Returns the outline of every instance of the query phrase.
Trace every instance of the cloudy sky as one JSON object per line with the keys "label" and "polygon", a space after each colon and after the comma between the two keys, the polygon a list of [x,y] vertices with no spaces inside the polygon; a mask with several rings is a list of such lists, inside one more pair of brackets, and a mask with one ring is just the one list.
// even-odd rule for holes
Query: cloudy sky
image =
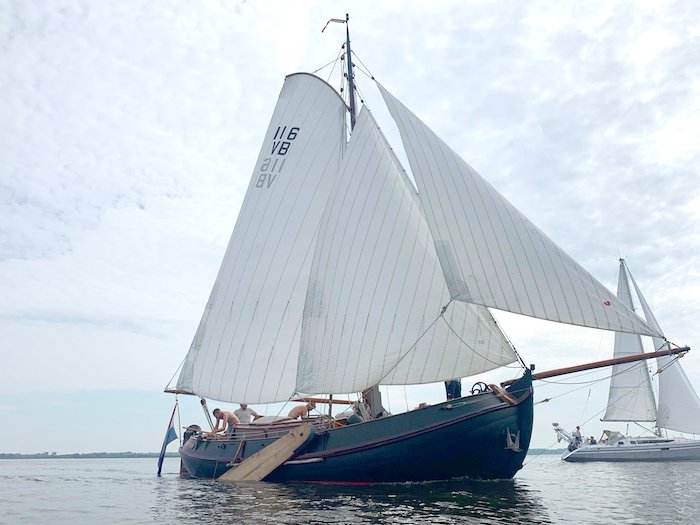
{"label": "cloudy sky", "polygon": [[[176,1],[0,0],[0,421],[0,452],[152,451],[159,449],[174,398],[161,392],[183,360],[212,286],[285,74],[317,70],[337,57],[345,29],[336,24],[321,32],[328,18],[350,14],[359,88],[379,119],[382,115],[378,93],[359,67],[366,69],[417,114],[528,217],[603,283],[615,290],[618,257],[624,256],[669,339],[679,344],[700,345],[700,43],[700,6],[694,0],[671,2],[502,2],[352,2]],[[498,317],[523,358],[543,370],[611,356],[611,334],[502,315]],[[535,399],[555,398],[537,407],[533,447],[553,445],[552,420],[569,427],[583,423],[586,434],[599,434],[607,387],[603,372],[565,379],[568,385],[539,384]],[[441,384],[409,389],[394,388],[387,394],[393,411],[444,398]],[[204,423],[197,399],[183,398],[181,424]],[[700,353],[691,352],[683,361],[693,384],[700,388]],[[329,67],[318,73],[337,87],[341,76]],[[390,138],[397,136],[390,122],[381,122]]]}

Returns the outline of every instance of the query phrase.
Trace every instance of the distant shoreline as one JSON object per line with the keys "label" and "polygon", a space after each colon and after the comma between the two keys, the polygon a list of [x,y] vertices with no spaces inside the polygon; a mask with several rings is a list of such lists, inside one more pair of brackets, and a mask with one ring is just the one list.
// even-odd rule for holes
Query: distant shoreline
{"label": "distant shoreline", "polygon": [[[44,452],[42,453],[29,454],[11,453],[0,453],[0,460],[5,459],[110,459],[115,458],[119,459],[134,458],[158,458],[160,454],[156,452],[139,453],[135,452],[121,452],[111,453],[105,452],[83,453],[61,454]],[[164,457],[179,457],[179,453],[175,452],[167,452]]]}
{"label": "distant shoreline", "polygon": [[[144,453],[132,452],[115,452],[111,453],[107,452],[80,453],[62,454],[43,452],[41,453],[28,454],[12,453],[0,453],[0,460],[5,459],[109,459],[148,458],[159,458],[159,452],[148,452]],[[533,448],[528,451],[528,455],[557,454],[562,454],[565,449],[541,449]],[[179,457],[179,452],[169,452],[164,456],[170,458],[175,457]]]}

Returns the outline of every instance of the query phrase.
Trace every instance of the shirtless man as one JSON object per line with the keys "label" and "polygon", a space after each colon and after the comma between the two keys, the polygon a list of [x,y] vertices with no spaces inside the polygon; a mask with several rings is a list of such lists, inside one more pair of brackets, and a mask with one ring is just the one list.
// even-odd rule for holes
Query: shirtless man
{"label": "shirtless man", "polygon": [[309,411],[315,408],[315,402],[310,402],[305,405],[300,405],[294,408],[288,413],[288,417],[294,419],[301,418],[303,419],[308,417]]}
{"label": "shirtless man", "polygon": [[229,436],[233,434],[234,426],[239,424],[240,422],[237,416],[233,413],[227,411],[223,411],[217,408],[212,411],[216,419],[216,424],[210,433],[214,434],[226,430]]}

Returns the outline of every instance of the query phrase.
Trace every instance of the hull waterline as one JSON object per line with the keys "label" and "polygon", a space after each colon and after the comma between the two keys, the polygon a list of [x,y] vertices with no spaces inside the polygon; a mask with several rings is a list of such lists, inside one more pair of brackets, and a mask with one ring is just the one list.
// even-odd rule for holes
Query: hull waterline
{"label": "hull waterline", "polygon": [[[514,399],[505,400],[492,392],[483,393],[376,420],[338,428],[319,429],[314,437],[298,454],[271,473],[265,480],[278,482],[297,481],[336,483],[366,483],[441,480],[464,476],[481,479],[510,479],[521,468],[530,443],[533,419],[532,383],[529,371],[507,389]],[[183,465],[192,477],[213,479],[272,442],[273,438],[246,439],[244,434],[228,440],[209,440],[200,435],[193,436],[180,448]]]}

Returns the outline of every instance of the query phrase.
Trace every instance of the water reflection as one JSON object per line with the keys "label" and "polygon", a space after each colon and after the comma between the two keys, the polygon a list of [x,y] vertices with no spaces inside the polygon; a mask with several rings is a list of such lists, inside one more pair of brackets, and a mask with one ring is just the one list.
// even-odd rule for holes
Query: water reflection
{"label": "water reflection", "polygon": [[649,524],[664,523],[697,524],[700,513],[700,462],[648,463],[610,463],[570,464],[551,456],[531,461],[512,481],[480,482],[467,480],[435,483],[377,485],[368,487],[254,483],[227,484],[217,482],[180,479],[177,459],[167,458],[163,478],[155,477],[156,464],[154,459],[94,460],[0,460],[0,522],[70,524],[78,523],[123,524],[172,524],[214,521],[218,523],[271,524],[379,524],[534,523]]}
{"label": "water reflection", "polygon": [[386,523],[511,523],[516,522],[539,523],[552,523],[537,491],[528,487],[527,483],[517,480],[486,482],[467,480],[426,483],[384,484],[369,486],[358,486],[303,484],[278,484],[258,482],[232,484],[198,480],[180,480],[176,483],[161,484],[157,489],[153,517],[157,522],[173,522],[211,518],[224,523],[339,524]]}

